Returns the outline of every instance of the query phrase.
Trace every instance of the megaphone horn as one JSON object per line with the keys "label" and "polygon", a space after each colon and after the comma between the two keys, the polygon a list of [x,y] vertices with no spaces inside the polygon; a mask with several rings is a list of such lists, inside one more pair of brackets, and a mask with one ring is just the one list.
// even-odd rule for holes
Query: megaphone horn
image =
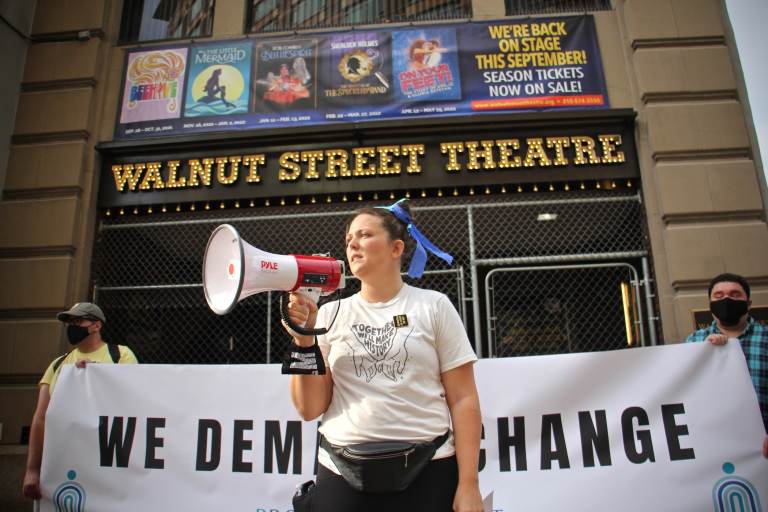
{"label": "megaphone horn", "polygon": [[254,294],[269,291],[301,292],[317,302],[321,295],[327,295],[345,286],[344,263],[332,257],[300,255],[283,255],[268,253],[252,246],[241,238],[236,229],[232,225],[224,224],[217,227],[212,233],[207,243],[203,264],[203,283],[205,298],[211,310],[218,315],[228,314],[239,301]]}

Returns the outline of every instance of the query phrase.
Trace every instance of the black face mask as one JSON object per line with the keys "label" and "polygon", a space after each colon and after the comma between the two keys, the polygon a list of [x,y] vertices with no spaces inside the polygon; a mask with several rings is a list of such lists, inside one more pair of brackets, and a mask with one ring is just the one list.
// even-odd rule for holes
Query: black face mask
{"label": "black face mask", "polygon": [[748,302],[744,300],[737,300],[726,297],[726,298],[710,302],[710,310],[714,316],[718,319],[723,326],[730,327],[738,325],[739,321],[748,311]]}
{"label": "black face mask", "polygon": [[76,345],[83,341],[90,334],[87,327],[85,327],[74,325],[67,325],[67,336],[70,344]]}

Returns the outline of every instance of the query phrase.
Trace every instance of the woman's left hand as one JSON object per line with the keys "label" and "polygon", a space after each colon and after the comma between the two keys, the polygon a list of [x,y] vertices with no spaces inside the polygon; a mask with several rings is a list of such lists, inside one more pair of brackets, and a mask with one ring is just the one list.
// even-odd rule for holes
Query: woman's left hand
{"label": "woman's left hand", "polygon": [[479,484],[476,482],[462,482],[460,481],[457,488],[453,504],[453,512],[483,512],[483,503],[479,488]]}

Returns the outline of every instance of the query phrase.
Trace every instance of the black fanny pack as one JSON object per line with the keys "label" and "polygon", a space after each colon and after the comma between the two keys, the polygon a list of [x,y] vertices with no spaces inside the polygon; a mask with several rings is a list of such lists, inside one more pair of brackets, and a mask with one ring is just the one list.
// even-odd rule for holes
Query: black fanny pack
{"label": "black fanny pack", "polygon": [[440,446],[448,439],[449,431],[430,442],[418,443],[395,441],[371,442],[345,446],[332,445],[325,437],[321,437],[321,445],[327,452],[341,474],[350,486],[359,491],[374,493],[398,492],[406,489],[430,461]]}

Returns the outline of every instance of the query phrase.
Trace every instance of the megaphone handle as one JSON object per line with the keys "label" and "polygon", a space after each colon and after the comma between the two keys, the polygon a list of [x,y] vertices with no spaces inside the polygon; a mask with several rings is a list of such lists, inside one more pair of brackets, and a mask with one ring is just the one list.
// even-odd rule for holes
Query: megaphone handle
{"label": "megaphone handle", "polygon": [[295,293],[301,295],[317,304],[321,295],[321,290],[317,288],[298,288]]}
{"label": "megaphone handle", "polygon": [[[328,329],[305,329],[305,323],[298,325],[292,321],[288,315],[287,302],[283,300],[283,296],[281,294],[281,314],[282,318],[291,329],[299,334],[307,336],[318,335],[322,335],[327,333]],[[300,288],[295,292],[316,303],[318,302],[320,295],[320,290],[316,288]]]}

